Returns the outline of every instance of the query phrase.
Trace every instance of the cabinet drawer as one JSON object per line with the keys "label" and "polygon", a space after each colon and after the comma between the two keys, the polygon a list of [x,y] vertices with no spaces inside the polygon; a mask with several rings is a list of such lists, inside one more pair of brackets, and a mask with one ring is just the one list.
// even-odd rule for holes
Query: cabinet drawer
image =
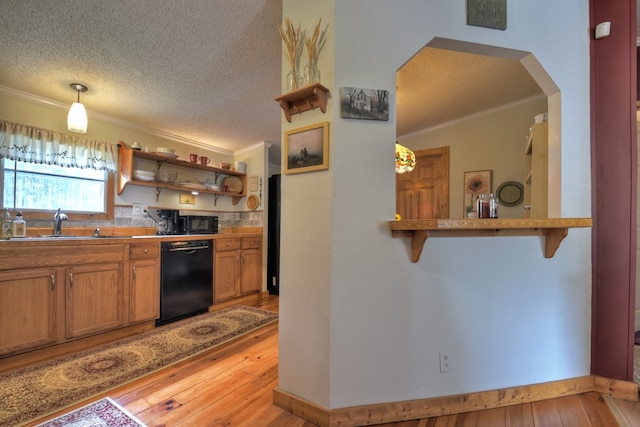
{"label": "cabinet drawer", "polygon": [[131,260],[149,259],[153,259],[158,257],[159,253],[159,243],[136,243],[130,245],[130,252],[129,256]]}
{"label": "cabinet drawer", "polygon": [[242,244],[241,248],[244,249],[260,248],[261,244],[261,237],[246,237],[242,238]]}
{"label": "cabinet drawer", "polygon": [[223,238],[215,240],[215,250],[218,251],[239,250],[241,242],[239,238]]}

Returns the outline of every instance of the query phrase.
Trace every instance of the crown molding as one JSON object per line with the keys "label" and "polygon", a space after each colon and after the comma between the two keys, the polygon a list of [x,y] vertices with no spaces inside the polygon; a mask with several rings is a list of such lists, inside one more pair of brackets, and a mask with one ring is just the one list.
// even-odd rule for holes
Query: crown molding
{"label": "crown molding", "polygon": [[[91,111],[87,108],[87,115],[92,118],[117,126],[145,133],[154,136],[219,153],[224,155],[233,156],[234,152],[229,150],[209,145],[203,142],[187,138],[159,130],[146,127],[108,115]],[[65,111],[69,109],[69,104],[53,100],[40,96],[0,85],[0,94],[14,97],[35,104],[51,107]]]}

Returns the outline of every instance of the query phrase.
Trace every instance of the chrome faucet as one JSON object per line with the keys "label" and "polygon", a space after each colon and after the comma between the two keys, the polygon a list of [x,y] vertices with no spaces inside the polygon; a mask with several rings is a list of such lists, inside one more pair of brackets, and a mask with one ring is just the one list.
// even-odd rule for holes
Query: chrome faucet
{"label": "chrome faucet", "polygon": [[68,219],[68,217],[65,213],[61,212],[61,208],[58,208],[56,213],[54,216],[54,235],[58,236],[62,235],[61,234],[62,221]]}

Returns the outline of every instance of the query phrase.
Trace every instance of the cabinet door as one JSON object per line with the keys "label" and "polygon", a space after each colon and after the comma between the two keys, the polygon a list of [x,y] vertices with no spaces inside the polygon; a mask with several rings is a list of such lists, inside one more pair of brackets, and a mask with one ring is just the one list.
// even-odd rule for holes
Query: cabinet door
{"label": "cabinet door", "polygon": [[0,273],[0,354],[5,354],[17,351],[30,349],[54,343],[62,338],[63,329],[61,324],[64,318],[58,317],[58,313],[62,313],[63,307],[64,283],[58,283],[59,273],[57,269],[37,269],[33,270],[14,270]]}
{"label": "cabinet door", "polygon": [[260,250],[256,249],[257,250],[246,250],[242,252],[240,260],[241,264],[240,293],[246,293],[260,290],[261,286],[262,260],[262,255]]}
{"label": "cabinet door", "polygon": [[130,304],[129,323],[135,323],[159,318],[160,287],[159,268],[159,263],[155,260],[146,260],[131,262],[130,267]]}
{"label": "cabinet door", "polygon": [[218,301],[237,296],[239,292],[239,251],[219,251],[215,253],[215,259],[214,274],[215,278],[214,283],[214,300]]}
{"label": "cabinet door", "polygon": [[123,270],[123,263],[109,263],[66,268],[66,337],[70,338],[82,336],[120,327],[124,325]]}

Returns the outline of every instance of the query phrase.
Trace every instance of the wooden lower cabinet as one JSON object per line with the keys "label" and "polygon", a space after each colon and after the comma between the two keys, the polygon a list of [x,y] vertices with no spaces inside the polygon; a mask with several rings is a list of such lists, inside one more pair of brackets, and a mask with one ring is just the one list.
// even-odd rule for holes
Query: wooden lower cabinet
{"label": "wooden lower cabinet", "polygon": [[240,263],[240,293],[243,294],[261,290],[262,264],[262,252],[260,246],[260,238],[242,238],[241,251],[239,259]]}
{"label": "wooden lower cabinet", "polygon": [[64,271],[60,269],[38,268],[36,269],[10,270],[0,272],[0,355],[6,354],[32,348],[53,344],[63,339],[64,330],[57,326],[62,324],[60,316],[64,311]]}
{"label": "wooden lower cabinet", "polygon": [[125,322],[123,298],[124,292],[124,263],[107,263],[65,268],[66,279],[66,309],[65,314],[66,338],[75,338],[124,326]]}
{"label": "wooden lower cabinet", "polygon": [[214,267],[214,301],[216,302],[261,290],[262,264],[261,236],[255,237],[233,237],[216,239],[214,255],[215,260]]}
{"label": "wooden lower cabinet", "polygon": [[160,313],[160,275],[159,252],[159,243],[144,243],[140,244],[131,244],[130,248],[129,295],[129,318],[128,320],[130,324],[157,319]]}

